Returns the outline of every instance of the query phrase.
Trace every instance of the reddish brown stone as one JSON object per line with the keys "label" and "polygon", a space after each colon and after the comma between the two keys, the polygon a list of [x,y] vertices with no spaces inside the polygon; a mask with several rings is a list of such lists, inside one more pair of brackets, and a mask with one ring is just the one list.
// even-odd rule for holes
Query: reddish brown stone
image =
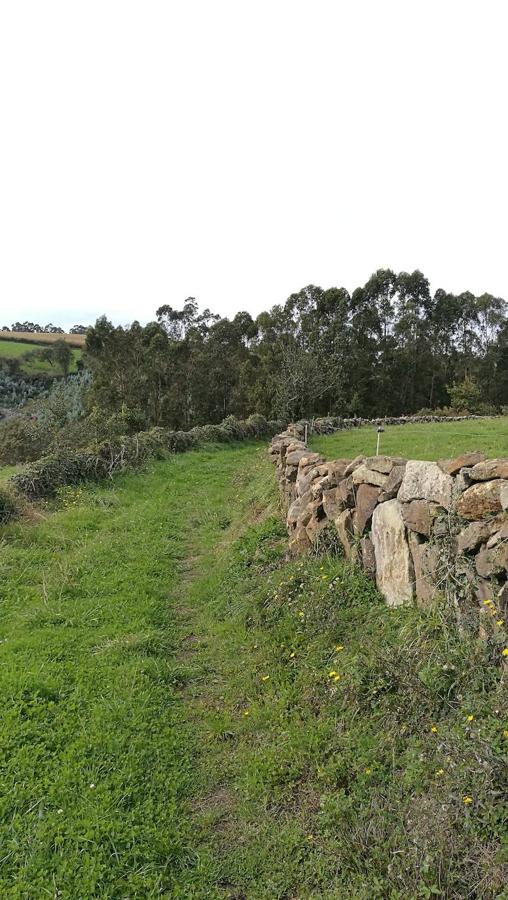
{"label": "reddish brown stone", "polygon": [[353,519],[355,532],[358,534],[362,534],[371,518],[381,492],[380,488],[370,484],[363,483],[358,486],[356,494],[356,508]]}
{"label": "reddish brown stone", "polygon": [[500,512],[502,508],[500,499],[501,485],[504,483],[499,480],[490,481],[477,483],[466,489],[459,498],[456,504],[456,510],[459,516],[469,520],[479,520],[496,513]]}
{"label": "reddish brown stone", "polygon": [[438,460],[438,466],[447,474],[454,476],[464,467],[472,467],[486,459],[486,455],[478,451],[470,451],[472,452],[467,452],[453,459]]}

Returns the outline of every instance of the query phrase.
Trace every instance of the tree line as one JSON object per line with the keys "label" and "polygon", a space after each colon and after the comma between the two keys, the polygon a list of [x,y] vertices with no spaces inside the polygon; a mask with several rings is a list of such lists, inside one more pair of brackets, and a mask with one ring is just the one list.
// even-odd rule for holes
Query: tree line
{"label": "tree line", "polygon": [[[0,330],[6,332],[29,333],[33,333],[65,334],[64,329],[51,323],[43,326],[28,320],[23,322],[16,322],[9,326],[4,324]],[[86,334],[87,327],[83,325],[75,325],[69,329],[69,334]]]}
{"label": "tree line", "polygon": [[427,278],[419,271],[397,273],[380,269],[350,294],[345,288],[308,286],[254,319],[248,312],[239,312],[230,320],[206,310],[200,312],[195,298],[188,298],[180,311],[166,304],[156,311],[156,320],[142,327],[137,321],[128,327],[114,327],[104,316],[87,332],[85,360],[93,375],[91,403],[110,414],[121,412],[134,429],[163,425],[178,428],[222,421],[228,414],[243,418],[254,412],[269,417],[295,418],[313,415],[373,416],[407,414],[452,405],[474,412],[493,412],[508,403],[508,322],[506,301],[486,293],[478,297],[467,291],[457,295],[438,288],[432,295]]}

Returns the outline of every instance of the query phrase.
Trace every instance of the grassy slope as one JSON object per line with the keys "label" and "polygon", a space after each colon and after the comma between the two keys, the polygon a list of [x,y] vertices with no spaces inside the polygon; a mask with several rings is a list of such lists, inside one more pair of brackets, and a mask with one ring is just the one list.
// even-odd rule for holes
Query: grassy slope
{"label": "grassy slope", "polygon": [[[18,342],[0,339],[0,357],[7,358],[17,358],[25,354],[41,348],[33,343]],[[39,372],[50,373],[59,373],[58,368],[52,367],[46,360],[40,360],[34,359],[23,363],[20,370],[28,374],[35,374]],[[76,362],[81,356],[82,351],[78,348],[72,348],[72,355],[73,357],[70,368],[71,372],[76,371]]]}
{"label": "grassy slope", "polygon": [[286,538],[274,509],[274,480],[262,446],[194,452],[151,467],[149,474],[120,477],[113,487],[66,491],[65,507],[40,524],[10,526],[0,556],[2,600],[0,794],[1,834],[0,895],[11,898],[246,898],[340,898],[501,897],[503,880],[500,840],[503,828],[499,797],[502,786],[506,697],[493,647],[460,639],[441,613],[425,614],[412,609],[388,610],[366,578],[335,559],[284,562]]}
{"label": "grassy slope", "polygon": [[[490,419],[465,421],[455,423],[421,424],[398,426],[386,426],[385,431],[381,436],[380,452],[384,454],[431,460],[453,457],[467,450],[479,450],[485,452],[489,457],[504,456],[508,455],[508,416]],[[375,427],[363,427],[321,436],[314,435],[309,442],[313,449],[322,453],[329,459],[354,457],[359,454],[375,455],[377,436]]]}

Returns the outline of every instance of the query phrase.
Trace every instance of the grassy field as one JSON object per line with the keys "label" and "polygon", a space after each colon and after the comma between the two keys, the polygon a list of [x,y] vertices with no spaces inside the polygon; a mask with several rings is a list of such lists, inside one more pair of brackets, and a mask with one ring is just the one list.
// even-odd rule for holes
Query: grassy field
{"label": "grassy field", "polygon": [[286,562],[286,535],[277,514],[275,480],[263,445],[246,444],[235,448],[207,449],[153,464],[145,474],[124,475],[108,487],[67,489],[57,510],[41,509],[39,524],[21,522],[3,530],[0,552],[0,682],[3,702],[0,708],[0,896],[17,900],[159,899],[314,900],[505,897],[506,873],[506,819],[501,803],[508,741],[507,695],[491,648],[474,640],[460,640],[454,624],[443,612],[425,613],[409,608],[387,609],[369,580],[335,557]]}
{"label": "grassy field", "polygon": [[[25,354],[43,348],[34,343],[27,343],[0,339],[0,358],[18,358]],[[28,374],[34,374],[40,372],[53,373],[58,370],[55,366],[51,366],[48,361],[37,359],[33,359],[22,363],[21,370]],[[73,357],[70,368],[71,372],[76,371],[76,362],[81,356],[81,349],[73,347],[72,352]]]}
{"label": "grassy field", "polygon": [[79,348],[83,348],[87,335],[83,335],[64,333],[65,334],[51,333],[23,332],[12,332],[0,330],[0,340],[29,344],[47,344],[52,343],[58,340],[63,340],[73,346]]}
{"label": "grassy field", "polygon": [[[452,423],[422,424],[395,426],[386,426],[380,438],[380,454],[395,455],[413,459],[436,460],[440,458],[452,458],[465,451],[474,450],[481,450],[490,457],[508,456],[508,416],[495,418],[474,420]],[[352,458],[359,454],[372,455],[376,453],[377,432],[375,427],[362,427],[355,429],[341,431],[331,435],[314,435],[308,440],[312,449],[321,453],[328,459],[339,458]]]}

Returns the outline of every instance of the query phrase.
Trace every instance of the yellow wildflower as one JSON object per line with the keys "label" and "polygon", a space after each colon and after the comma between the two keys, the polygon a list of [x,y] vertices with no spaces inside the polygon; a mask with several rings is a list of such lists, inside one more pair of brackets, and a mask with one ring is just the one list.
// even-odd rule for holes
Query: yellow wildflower
{"label": "yellow wildflower", "polygon": [[508,647],[505,647],[502,652],[502,655],[506,657],[507,655],[508,657]]}
{"label": "yellow wildflower", "polygon": [[250,715],[250,711],[249,710],[245,710],[243,713],[243,716],[246,717]]}
{"label": "yellow wildflower", "polygon": [[343,645],[337,645],[335,649],[336,649],[337,652],[343,651],[344,647]]}
{"label": "yellow wildflower", "polygon": [[303,618],[305,615],[305,613],[303,611],[299,611],[298,613],[299,617]]}
{"label": "yellow wildflower", "polygon": [[508,739],[508,729],[505,729],[503,732],[503,737],[507,739]]}
{"label": "yellow wildflower", "polygon": [[370,767],[366,767],[364,771],[366,773],[364,774],[370,775],[372,773],[372,769]]}
{"label": "yellow wildflower", "polygon": [[340,674],[336,674],[333,680],[336,682],[340,680],[341,679],[341,675]]}
{"label": "yellow wildflower", "polygon": [[290,659],[294,658],[296,654],[294,653],[296,652],[291,652],[289,659],[290,657]]}
{"label": "yellow wildflower", "polygon": [[473,803],[473,798],[469,796],[465,796],[463,799],[463,801],[465,805],[469,805]]}
{"label": "yellow wildflower", "polygon": [[467,720],[468,722],[472,722],[474,719],[474,715],[471,714],[467,716]]}
{"label": "yellow wildflower", "polygon": [[488,599],[487,599],[483,601],[483,605],[488,606],[492,604],[492,600]]}
{"label": "yellow wildflower", "polygon": [[438,729],[434,724],[431,728],[431,732],[433,733],[437,733],[438,731]]}
{"label": "yellow wildflower", "polygon": [[261,677],[262,682],[263,681],[267,681],[270,677],[269,675],[265,675]]}
{"label": "yellow wildflower", "polygon": [[335,670],[331,670],[328,674],[329,677],[331,678],[335,676],[337,674]]}
{"label": "yellow wildflower", "polygon": [[444,769],[441,768],[437,770],[435,774],[438,776],[442,776],[444,773]]}
{"label": "yellow wildflower", "polygon": [[496,625],[501,626],[504,624],[504,619],[500,619],[496,621]]}

